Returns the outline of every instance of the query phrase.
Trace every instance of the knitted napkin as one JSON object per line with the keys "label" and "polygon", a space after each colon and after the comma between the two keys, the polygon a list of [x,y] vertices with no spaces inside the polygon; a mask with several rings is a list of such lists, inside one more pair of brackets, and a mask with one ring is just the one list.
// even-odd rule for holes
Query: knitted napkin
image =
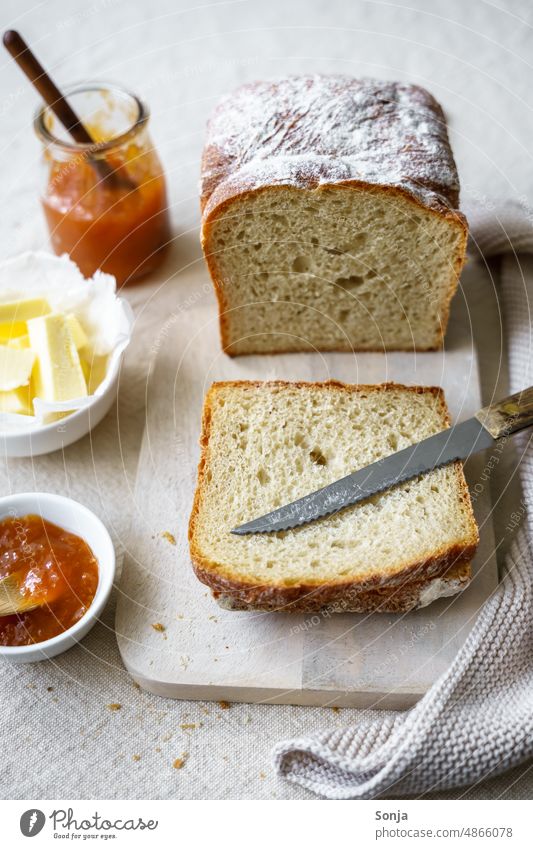
{"label": "knitted napkin", "polygon": [[[470,784],[503,771],[533,756],[533,446],[528,431],[514,438],[519,450],[524,519],[507,556],[503,581],[482,608],[470,634],[451,666],[409,712],[378,712],[370,719],[366,716],[355,726],[282,742],[273,750],[277,773],[319,795],[332,799],[370,799],[382,796],[414,795]],[[509,354],[510,390],[511,394],[533,384],[532,327],[526,282],[528,275],[533,275],[533,216],[516,202],[470,214],[471,251],[480,258],[501,254],[501,296]]]}

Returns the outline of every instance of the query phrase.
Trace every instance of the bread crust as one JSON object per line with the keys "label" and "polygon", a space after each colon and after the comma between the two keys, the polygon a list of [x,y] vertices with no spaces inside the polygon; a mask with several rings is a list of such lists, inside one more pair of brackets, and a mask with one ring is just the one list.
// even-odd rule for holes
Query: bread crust
{"label": "bread crust", "polygon": [[[225,352],[231,356],[249,353],[274,353],[270,351],[232,351],[228,317],[229,305],[211,238],[216,222],[227,214],[232,204],[260,193],[272,193],[279,189],[319,193],[331,190],[378,193],[393,200],[401,198],[420,210],[450,222],[459,235],[459,246],[451,270],[447,293],[440,306],[441,322],[432,343],[417,350],[436,350],[442,347],[450,306],[465,259],[468,230],[466,219],[458,209],[459,185],[455,163],[449,144],[444,113],[435,99],[419,86],[358,80],[340,76],[295,77],[279,82],[247,84],[222,100],[210,120],[201,171],[202,247],[215,290],[219,309],[221,343]],[[368,136],[364,157],[360,155],[355,131],[351,142],[343,136],[341,150],[334,145],[338,119]],[[224,125],[239,108],[245,112],[256,99],[264,104],[264,110],[251,116],[249,125],[236,124],[230,131]],[[314,95],[312,108],[300,109],[290,99],[292,92]],[[322,351],[383,350],[353,346],[348,343],[322,347]],[[391,183],[390,159],[401,161],[400,178],[395,184]],[[354,98],[340,118],[336,113],[336,101],[343,98]],[[318,137],[315,124],[321,122],[332,130],[329,138]],[[268,164],[287,161],[280,175],[269,173]],[[422,126],[431,125],[434,147],[428,144]],[[307,351],[308,347],[295,341],[286,352]],[[414,122],[407,127],[401,124],[406,110],[411,112]],[[388,350],[411,350],[412,346],[387,346]],[[361,94],[369,99],[363,107],[356,105]]]}
{"label": "bread crust", "polygon": [[[473,558],[480,539],[461,462],[454,463],[461,499],[469,515],[471,533],[464,541],[437,550],[427,559],[404,563],[392,574],[353,578],[349,580],[307,582],[288,587],[275,580],[268,584],[260,584],[246,581],[223,565],[204,555],[196,537],[196,525],[200,510],[208,456],[213,403],[219,389],[242,387],[251,389],[266,388],[274,392],[278,389],[299,387],[319,391],[325,387],[348,393],[356,391],[379,392],[395,389],[420,394],[431,393],[441,406],[446,426],[451,424],[442,388],[438,387],[408,386],[391,382],[379,384],[347,384],[334,380],[314,383],[302,381],[239,381],[214,382],[205,396],[200,440],[201,452],[198,468],[198,479],[190,517],[188,536],[192,564],[197,578],[217,593],[231,597],[241,604],[261,609],[318,609],[340,602],[349,597],[385,588],[401,587],[407,583],[441,577],[452,568],[468,564]],[[312,604],[312,608],[300,607],[305,603]]]}
{"label": "bread crust", "polygon": [[456,564],[441,577],[418,581],[411,581],[399,587],[385,587],[370,591],[349,593],[341,599],[322,606],[320,597],[315,597],[313,593],[287,606],[279,607],[264,604],[260,607],[255,607],[228,595],[213,591],[212,595],[219,605],[225,609],[235,611],[290,612],[299,613],[365,613],[369,612],[390,613],[404,613],[425,605],[423,593],[438,581],[443,585],[431,601],[457,594],[469,585],[471,577],[471,570],[469,561]]}

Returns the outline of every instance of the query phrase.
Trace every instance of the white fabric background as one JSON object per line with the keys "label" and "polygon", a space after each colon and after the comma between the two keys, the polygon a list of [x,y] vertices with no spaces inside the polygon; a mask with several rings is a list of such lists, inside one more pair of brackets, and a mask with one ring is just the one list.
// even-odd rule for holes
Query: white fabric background
{"label": "white fabric background", "polygon": [[[90,436],[59,455],[1,462],[2,492],[41,488],[67,493],[95,509],[112,531],[119,551],[124,549],[133,502],[132,489],[144,418],[144,392],[151,342],[170,311],[207,280],[197,247],[198,210],[196,182],[205,120],[218,95],[246,79],[303,71],[333,71],[412,80],[427,86],[445,106],[462,181],[464,203],[486,206],[498,195],[533,200],[533,169],[531,165],[531,25],[533,6],[526,0],[491,2],[452,0],[396,2],[249,0],[208,4],[182,0],[50,0],[39,3],[3,0],[1,26],[19,28],[61,84],[95,77],[120,81],[145,97],[152,109],[152,132],[167,169],[176,239],[171,254],[155,280],[133,289],[129,295],[137,316],[134,338],[121,378],[118,406]],[[318,729],[353,724],[356,711],[244,705],[222,710],[216,705],[163,700],[138,691],[122,668],[113,632],[114,605],[110,603],[103,620],[80,646],[52,662],[23,667],[0,664],[2,771],[0,794],[7,798],[309,798],[309,794],[274,777],[269,750],[279,739],[303,736]],[[22,250],[46,247],[47,239],[37,200],[39,150],[30,125],[37,99],[7,56],[0,56],[0,122],[2,232],[0,258]],[[506,390],[506,367],[497,288],[489,270],[469,266],[459,296],[467,299],[472,317],[472,333],[481,355],[485,398]],[[533,777],[527,764],[505,775],[446,795],[469,798],[532,798]],[[515,459],[510,450],[493,481],[497,498],[496,537],[502,557],[507,547],[509,517],[520,497],[512,486],[499,498]],[[189,759],[180,771],[171,764],[186,751]],[[111,713],[106,704],[120,702],[122,709]]]}

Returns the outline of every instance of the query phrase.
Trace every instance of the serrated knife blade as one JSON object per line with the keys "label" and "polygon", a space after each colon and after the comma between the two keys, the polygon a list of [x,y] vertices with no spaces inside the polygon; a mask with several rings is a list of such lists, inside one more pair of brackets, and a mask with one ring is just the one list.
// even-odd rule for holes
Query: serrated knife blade
{"label": "serrated knife blade", "polygon": [[299,499],[233,529],[232,534],[241,535],[282,531],[298,527],[338,512],[349,506],[441,466],[457,460],[466,460],[471,454],[494,445],[496,440],[476,417],[463,422],[408,447],[381,459]]}

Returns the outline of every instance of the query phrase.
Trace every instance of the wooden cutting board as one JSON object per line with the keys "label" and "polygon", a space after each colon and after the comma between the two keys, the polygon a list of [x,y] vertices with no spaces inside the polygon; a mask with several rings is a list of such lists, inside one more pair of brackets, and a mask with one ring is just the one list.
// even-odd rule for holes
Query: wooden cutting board
{"label": "wooden cutting board", "polygon": [[122,575],[116,621],[117,638],[125,666],[140,686],[155,693],[174,698],[391,708],[404,708],[414,703],[447,667],[463,643],[481,606],[498,582],[488,486],[483,482],[484,455],[473,457],[466,468],[481,535],[472,584],[462,594],[406,615],[334,615],[239,613],[221,610],[192,572],[188,554],[187,527],[195,484],[202,403],[206,389],[216,379],[296,379],[321,381],[332,378],[355,383],[372,383],[390,380],[413,384],[436,384],[444,387],[454,422],[468,418],[481,406],[476,353],[472,346],[467,313],[456,314],[446,352],[377,354],[300,354],[230,359],[220,351],[217,315],[212,303],[194,302],[191,308],[179,309],[169,317],[154,342],[154,359],[147,386],[147,418],[135,489],[135,511]]}

